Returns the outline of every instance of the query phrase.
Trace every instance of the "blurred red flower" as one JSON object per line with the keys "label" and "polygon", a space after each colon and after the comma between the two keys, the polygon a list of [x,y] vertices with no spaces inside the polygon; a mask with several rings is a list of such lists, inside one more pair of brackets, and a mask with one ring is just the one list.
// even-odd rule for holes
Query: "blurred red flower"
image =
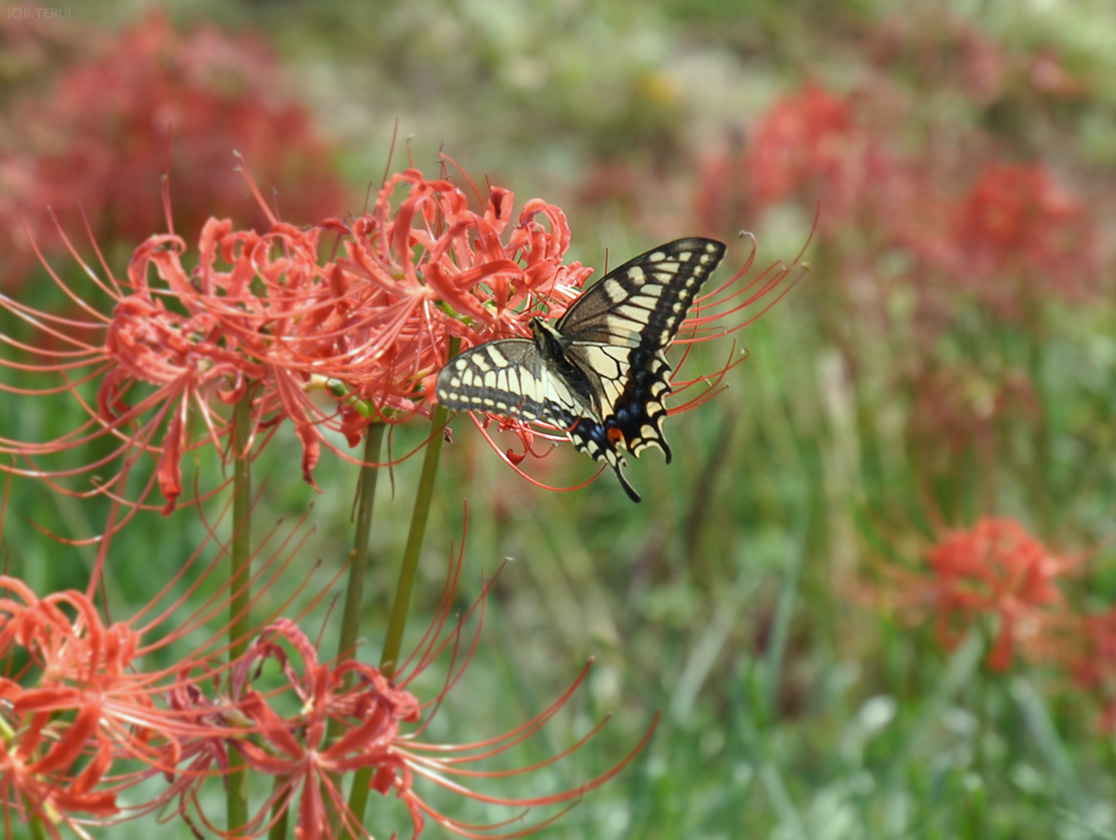
{"label": "blurred red flower", "polygon": [[[774,204],[792,204],[807,212],[818,207],[820,250],[817,259],[833,282],[821,288],[834,298],[823,305],[850,308],[859,331],[901,329],[916,337],[910,351],[919,354],[973,305],[999,321],[1033,320],[1037,306],[1047,295],[1077,305],[1097,298],[1105,290],[1107,255],[1094,210],[1069,186],[1061,184],[1044,163],[1003,163],[1004,150],[981,132],[952,123],[939,125],[890,79],[871,77],[851,93],[835,93],[811,82],[781,98],[757,120],[753,131],[707,162],[695,200],[695,214],[705,232],[716,231],[727,217],[756,217]],[[840,328],[835,326],[832,337],[849,350]],[[986,55],[987,42],[976,38],[976,54]]]}
{"label": "blurred red flower", "polygon": [[823,237],[866,218],[898,173],[885,148],[860,120],[855,98],[837,94],[811,82],[775,102],[744,139],[734,137],[726,153],[712,158],[703,167],[694,211],[703,231],[716,234],[727,218],[754,218],[770,207],[794,198],[812,211],[816,202],[822,208],[818,228]]}
{"label": "blurred red flower", "polygon": [[980,618],[993,618],[993,640],[987,661],[993,670],[1007,670],[1017,652],[1035,661],[1056,648],[1055,637],[1067,619],[1066,597],[1058,582],[1081,562],[1079,557],[1055,554],[1028,533],[1017,521],[1006,518],[983,518],[968,530],[950,532],[925,551],[918,571],[891,565],[884,567],[885,586],[880,595],[889,603],[932,614],[939,643],[951,649],[961,642]]}
{"label": "blurred red flower", "polygon": [[99,243],[135,243],[151,236],[163,214],[160,179],[167,174],[173,186],[178,233],[193,241],[209,216],[231,216],[247,227],[266,219],[235,169],[238,150],[263,183],[275,190],[285,218],[309,221],[345,212],[347,192],[330,167],[333,150],[316,134],[309,111],[290,100],[277,62],[261,41],[249,35],[231,36],[210,25],[177,33],[162,12],[153,12],[111,38],[89,31],[87,40],[97,44],[90,56],[61,72],[51,92],[34,91],[10,105],[11,127],[0,152],[0,221],[6,258],[4,286],[8,289],[33,261],[19,222],[24,216],[40,246],[53,250],[60,244],[44,208],[52,207],[69,228],[85,214]]}
{"label": "blurred red flower", "polygon": [[[1020,284],[1031,285],[1030,297],[1052,294],[1070,302],[1082,302],[1095,290],[1099,266],[1096,256],[1094,225],[1079,200],[1058,184],[1046,168],[1037,164],[991,164],[981,170],[955,210],[951,234],[953,249],[952,261],[944,266],[960,283],[976,289],[983,303],[1004,312],[1018,312],[1025,296]],[[1005,278],[1018,278],[1006,283]]]}

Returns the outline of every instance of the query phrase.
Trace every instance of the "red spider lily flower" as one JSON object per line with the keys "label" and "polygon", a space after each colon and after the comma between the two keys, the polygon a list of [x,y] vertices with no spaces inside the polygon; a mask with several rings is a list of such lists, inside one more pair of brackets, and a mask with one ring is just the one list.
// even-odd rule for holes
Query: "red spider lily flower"
{"label": "red spider lily flower", "polygon": [[855,126],[849,102],[811,83],[795,95],[778,101],[755,131],[755,136],[747,151],[751,163],[746,168],[754,177],[755,201],[762,207],[778,202],[810,181],[817,181],[834,190],[849,177],[848,163],[851,152],[857,151],[864,142]]}
{"label": "red spider lily flower", "polygon": [[[300,264],[274,251],[285,249],[312,261],[320,231],[303,233],[286,226],[269,236],[231,232],[229,223],[212,220],[202,232],[198,267],[191,276],[181,265],[185,242],[172,235],[152,237],[135,252],[125,281],[118,280],[102,262],[107,279],[103,281],[88,265],[80,264],[112,306],[109,314],[75,296],[52,270],[53,280],[77,302],[84,316],[64,317],[37,311],[5,296],[0,304],[41,331],[54,346],[46,348],[8,341],[26,355],[43,359],[42,364],[0,359],[7,367],[32,373],[55,373],[63,385],[34,390],[5,385],[0,387],[27,396],[43,396],[69,389],[89,416],[87,423],[54,440],[36,443],[4,439],[0,448],[25,459],[31,468],[18,470],[50,481],[92,473],[115,461],[119,471],[90,490],[126,499],[125,479],[140,453],[150,453],[158,465],[154,475],[170,512],[182,491],[181,461],[194,449],[210,445],[220,453],[231,430],[222,407],[256,394],[253,421],[257,432],[285,417],[294,421],[307,446],[303,468],[307,479],[317,458],[316,437],[305,433],[305,401],[287,398],[284,360],[258,355],[250,329],[289,324],[267,311],[269,305],[285,313],[287,305],[307,303],[310,294],[301,296],[297,288],[277,301],[253,293],[247,284],[258,275],[273,280],[280,271],[293,283],[318,267],[312,262]],[[42,460],[104,439],[119,439],[114,452],[82,467],[49,469]],[[81,385],[99,382],[94,401],[85,400]],[[152,286],[150,275],[152,267],[166,286]],[[140,494],[141,502],[153,486],[150,481]],[[221,272],[218,260],[232,263]]]}
{"label": "red spider lily flower", "polygon": [[[614,776],[643,748],[651,731],[619,765],[573,789],[542,796],[515,800],[477,792],[459,780],[500,778],[541,769],[570,755],[600,730],[602,723],[568,749],[532,767],[507,771],[470,769],[469,764],[489,759],[528,739],[554,717],[586,677],[588,664],[558,700],[537,716],[502,736],[469,745],[428,744],[419,740],[450,691],[461,678],[476,649],[483,620],[484,596],[446,633],[464,552],[451,564],[441,605],[419,648],[390,681],[376,668],[351,658],[336,662],[321,662],[315,646],[293,621],[279,620],[268,626],[228,674],[228,694],[216,703],[207,697],[196,679],[190,696],[181,695],[211,727],[207,733],[184,746],[179,761],[189,754],[196,758],[189,774],[177,779],[160,803],[177,796],[182,817],[217,832],[197,791],[229,741],[234,742],[255,775],[275,778],[269,795],[238,836],[249,837],[266,834],[285,813],[294,815],[299,840],[333,837],[337,826],[351,836],[371,836],[348,806],[339,780],[360,770],[371,771],[370,789],[384,795],[394,792],[409,807],[415,838],[430,819],[463,836],[473,838],[520,837],[552,822],[587,793]],[[430,806],[417,790],[424,781],[481,801],[516,808],[518,813],[506,822],[478,826],[457,821]],[[445,653],[451,658],[442,689],[433,698],[421,703],[409,689],[415,679]],[[561,809],[535,825],[510,831],[502,830],[522,817],[522,810],[556,805]],[[480,615],[473,639],[463,639],[464,622],[476,612]],[[343,733],[331,741],[328,735],[330,721],[341,721]],[[267,670],[278,671],[279,677],[260,676]]]}
{"label": "red spider lily flower", "polygon": [[[108,622],[87,592],[67,591],[40,597],[18,579],[0,575],[0,657],[4,664],[0,687],[0,734],[5,747],[0,767],[0,805],[9,837],[13,818],[23,821],[34,818],[54,837],[59,837],[56,826],[63,823],[85,838],[84,824],[112,824],[144,809],[120,806],[117,794],[148,776],[176,770],[179,756],[190,756],[188,747],[205,732],[204,721],[193,711],[174,706],[171,689],[186,690],[178,670],[222,655],[224,635],[209,636],[200,644],[192,637],[217,615],[224,616],[233,593],[223,585],[198,612],[183,617],[182,606],[217,565],[227,561],[223,548],[181,596],[170,596],[188,571],[198,564],[203,544],[144,609],[126,621]],[[278,541],[270,556],[258,556],[259,567],[252,580],[255,603],[281,576],[289,580],[288,567],[306,538],[307,530],[296,525],[289,536]],[[144,668],[144,661],[159,650],[189,639],[191,654],[168,668]],[[140,761],[144,769],[120,774],[121,763]],[[212,679],[222,671],[210,669],[203,678]]]}
{"label": "red spider lily flower", "polygon": [[[68,227],[78,220],[72,212],[80,206],[93,222],[95,235],[101,243],[136,242],[148,237],[161,210],[158,180],[166,173],[175,185],[178,231],[193,241],[209,217],[233,216],[245,224],[259,224],[266,219],[233,171],[232,148],[242,153],[265,184],[276,187],[285,217],[309,221],[343,212],[347,192],[328,166],[332,149],[315,132],[309,112],[285,96],[276,59],[259,39],[250,35],[231,36],[210,25],[176,33],[164,13],[152,12],[114,36],[85,28],[80,56],[61,72],[49,92],[33,89],[10,106],[12,131],[0,159],[0,231],[6,256],[32,257],[19,230],[20,214],[28,217],[39,246],[51,250],[61,245],[50,219],[42,216],[42,207],[55,207]],[[10,264],[3,274],[6,289],[24,272]]]}
{"label": "red spider lily flower", "polygon": [[[459,339],[463,349],[494,339],[529,333],[528,324],[542,306],[563,307],[573,300],[592,269],[562,262],[572,236],[562,209],[538,199],[529,200],[516,218],[512,191],[491,186],[480,213],[469,208],[469,196],[446,178],[428,179],[412,168],[389,179],[379,193],[373,212],[344,228],[346,256],[337,260],[335,280],[360,290],[360,304],[343,328],[347,336],[347,353],[317,365],[321,374],[355,383],[360,397],[380,404],[384,393],[393,393],[400,404],[424,398],[423,380],[437,372],[448,358],[449,338]],[[401,201],[394,201],[398,189],[406,192]]]}
{"label": "red spider lily flower", "polygon": [[1094,289],[1097,265],[1096,233],[1079,200],[1057,183],[1042,165],[992,164],[981,171],[955,211],[952,235],[954,264],[945,267],[965,279],[986,305],[1010,314],[1021,306],[1021,282],[1032,285],[1031,298],[1041,290],[1075,303],[1087,298]]}
{"label": "red spider lily flower", "polygon": [[21,581],[5,576],[0,581],[0,654],[8,663],[28,661],[0,681],[0,726],[5,742],[4,761],[0,767],[0,787],[7,835],[11,836],[12,811],[23,822],[33,816],[57,838],[56,824],[66,824],[84,838],[81,814],[105,820],[119,815],[115,787],[106,777],[114,761],[128,750],[143,750],[151,724],[157,719],[150,698],[136,690],[138,681],[128,670],[136,662],[137,634],[126,624],[105,625],[91,599],[79,592],[63,592],[40,599]]}
{"label": "red spider lily flower", "polygon": [[[211,447],[226,457],[249,457],[227,448],[229,403],[250,399],[253,429],[250,446],[263,446],[281,422],[291,421],[303,445],[302,474],[309,483],[323,444],[347,459],[323,431],[340,430],[354,446],[364,426],[373,421],[400,422],[429,408],[423,382],[445,364],[452,339],[466,346],[522,332],[543,303],[562,307],[575,297],[590,269],[562,262],[571,236],[562,210],[535,198],[515,217],[512,192],[492,186],[480,212],[470,209],[468,196],[445,178],[430,180],[414,169],[391,177],[378,196],[373,212],[346,225],[333,219],[304,232],[272,217],[265,233],[234,230],[230,222],[211,219],[201,233],[195,270],[184,269],[185,241],[171,234],[151,237],[134,253],[126,279],[116,279],[102,258],[103,279],[80,259],[64,235],[63,240],[112,311],[79,298],[53,270],[53,281],[79,306],[81,316],[66,317],[39,311],[7,297],[0,304],[34,328],[52,345],[46,348],[5,338],[17,352],[43,358],[40,364],[9,360],[0,363],[21,372],[58,374],[63,384],[37,391],[0,384],[0,388],[26,396],[71,390],[90,417],[83,427],[46,442],[0,440],[0,451],[21,457],[30,464],[18,471],[51,481],[102,472],[110,462],[120,470],[90,490],[128,497],[122,481],[141,452],[156,461],[155,479],[170,511],[180,499],[182,459],[198,447]],[[120,440],[114,452],[82,467],[52,468],[42,460],[112,436]],[[84,399],[81,385],[98,382],[95,400]],[[155,484],[149,481],[135,501],[141,504]],[[325,233],[340,239],[323,247]]]}
{"label": "red spider lily flower", "polygon": [[813,82],[777,101],[748,135],[748,143],[733,135],[725,153],[713,157],[704,165],[695,202],[695,214],[703,230],[715,234],[725,218],[749,218],[791,198],[799,198],[807,207],[822,206],[820,233],[826,237],[840,233],[838,226],[848,226],[850,219],[862,219],[887,197],[879,188],[897,178],[896,165],[874,133],[861,120],[852,96],[834,94]]}
{"label": "red spider lily flower", "polygon": [[960,643],[979,617],[991,617],[997,622],[987,664],[995,671],[1009,668],[1018,649],[1032,659],[1053,648],[1054,636],[1060,632],[1066,599],[1057,581],[1079,564],[1081,558],[1054,554],[1013,519],[985,517],[968,530],[949,533],[924,553],[924,568],[918,572],[890,567],[883,570],[889,584],[885,599],[894,604],[932,612],[939,642],[948,649]]}

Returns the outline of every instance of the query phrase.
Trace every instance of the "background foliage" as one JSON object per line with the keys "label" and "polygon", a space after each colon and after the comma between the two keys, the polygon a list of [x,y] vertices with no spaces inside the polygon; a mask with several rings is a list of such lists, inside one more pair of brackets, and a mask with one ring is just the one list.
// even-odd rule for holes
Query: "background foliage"
{"label": "background foliage", "polygon": [[[532,714],[554,697],[589,655],[598,658],[588,686],[548,748],[610,711],[615,719],[577,761],[555,768],[554,787],[574,785],[624,754],[659,709],[665,716],[651,745],[619,778],[589,796],[545,837],[1001,838],[1113,837],[1116,764],[1103,684],[1083,684],[1069,660],[1029,650],[1023,633],[1010,668],[993,669],[987,655],[998,619],[977,620],[958,646],[943,648],[927,593],[887,570],[925,574],[924,552],[950,528],[966,528],[982,517],[1013,517],[1054,551],[1080,558],[1063,587],[1072,614],[1104,616],[1116,596],[1110,544],[1114,481],[1113,173],[1116,162],[1116,11],[1109,2],[1017,3],[605,2],[554,0],[516,5],[477,0],[376,3],[167,3],[171,30],[207,21],[266,42],[279,58],[258,100],[303,103],[322,146],[314,154],[320,200],[359,210],[364,184],[378,185],[398,123],[395,157],[433,173],[442,147],[472,175],[563,206],[575,231],[571,257],[600,268],[677,235],[758,233],[761,263],[793,259],[819,212],[808,277],[742,336],[750,357],[716,401],[667,424],[677,460],[668,467],[653,453],[629,468],[645,502],[635,508],[608,476],[578,493],[552,494],[531,487],[497,460],[463,416],[444,455],[413,619],[418,629],[437,602],[450,543],[461,535],[464,498],[470,502],[465,599],[506,558],[479,653],[441,722],[460,742],[503,731],[512,707]],[[68,21],[2,22],[0,140],[26,144],[32,115],[58,101],[57,81],[114,30],[143,17],[142,4],[97,2],[72,7]],[[83,584],[91,554],[44,539],[28,522],[65,533],[95,533],[105,511],[18,481],[4,530],[8,567],[41,592]],[[312,501],[324,581],[347,556],[353,466],[334,460],[319,467],[320,497],[301,482],[293,434],[257,466],[270,482],[259,517],[299,514]],[[200,542],[200,526],[185,513],[151,518],[119,535],[108,573],[108,596],[123,614],[152,595],[160,575]],[[408,459],[381,490],[366,636],[377,648],[420,463]],[[48,297],[14,238],[1,256],[6,292]],[[65,427],[73,419],[6,401],[3,433]],[[565,449],[528,468],[554,485],[582,481],[590,465]],[[98,216],[101,243],[120,267],[143,234]],[[241,147],[257,174],[293,131],[270,123],[255,155]],[[422,425],[393,430],[392,451],[407,452],[427,434]],[[162,152],[128,186],[157,195]],[[381,835],[405,825],[401,811],[385,799]],[[82,200],[79,164],[57,193]],[[0,172],[12,180],[28,162],[10,155]],[[208,160],[205,179],[240,181]],[[189,133],[171,143],[171,157],[187,154]],[[172,179],[172,194],[190,195],[189,178]],[[734,244],[726,263],[741,263],[747,249]],[[829,99],[802,100],[811,84]]]}

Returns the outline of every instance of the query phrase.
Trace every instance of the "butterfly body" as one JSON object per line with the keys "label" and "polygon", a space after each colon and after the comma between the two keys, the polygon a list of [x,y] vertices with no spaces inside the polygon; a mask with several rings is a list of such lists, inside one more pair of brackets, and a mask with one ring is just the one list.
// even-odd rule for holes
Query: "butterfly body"
{"label": "butterfly body", "polygon": [[670,392],[670,366],[664,355],[701,286],[723,257],[725,246],[711,239],[689,238],[668,243],[639,256],[612,271],[573,302],[555,323],[536,318],[530,320],[531,338],[502,339],[477,346],[451,360],[439,374],[436,389],[439,401],[448,407],[548,423],[566,432],[578,450],[613,467],[627,494],[635,501],[641,500],[621,470],[626,464],[620,447],[637,456],[648,447],[660,448],[669,464],[672,455],[661,428],[667,412],[663,401]]}

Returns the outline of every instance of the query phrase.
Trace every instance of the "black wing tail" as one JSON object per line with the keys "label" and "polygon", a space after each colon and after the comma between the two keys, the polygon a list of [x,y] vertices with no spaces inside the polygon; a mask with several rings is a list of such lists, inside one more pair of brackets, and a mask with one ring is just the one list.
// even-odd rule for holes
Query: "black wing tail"
{"label": "black wing tail", "polygon": [[[603,462],[613,467],[624,490],[634,502],[640,502],[641,498],[624,476],[622,469],[626,464],[624,457],[617,449],[616,442],[609,434],[609,428],[593,419],[582,417],[568,431],[569,436],[578,451],[588,455],[598,462]],[[617,431],[614,427],[612,431]]]}
{"label": "black wing tail", "polygon": [[614,466],[614,469],[621,485],[631,500],[636,503],[641,503],[641,497],[627,480],[623,472],[621,463],[617,462]]}

